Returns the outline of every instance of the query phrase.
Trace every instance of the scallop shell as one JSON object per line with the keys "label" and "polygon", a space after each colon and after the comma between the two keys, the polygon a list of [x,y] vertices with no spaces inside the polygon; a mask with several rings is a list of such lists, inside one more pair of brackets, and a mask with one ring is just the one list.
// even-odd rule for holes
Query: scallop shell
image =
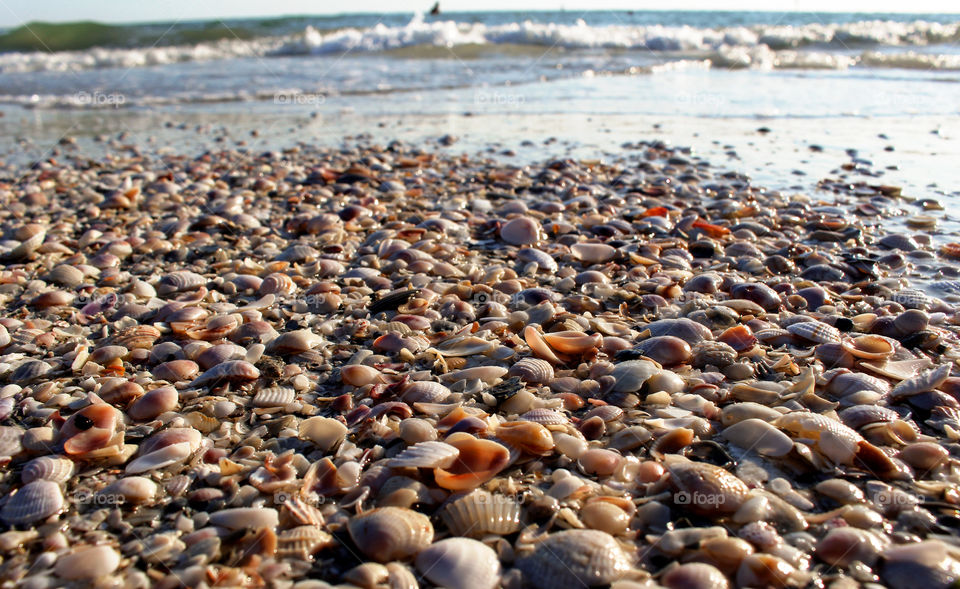
{"label": "scallop shell", "polygon": [[141,349],[151,349],[155,341],[161,337],[161,333],[157,328],[147,325],[138,325],[121,330],[108,340],[110,344],[122,346],[130,350]]}
{"label": "scallop shell", "polygon": [[535,408],[524,413],[518,417],[522,420],[532,421],[545,426],[558,425],[564,425],[569,423],[569,419],[562,413],[558,411],[546,408]]}
{"label": "scallop shell", "polygon": [[515,498],[497,494],[493,494],[481,489],[477,489],[450,502],[441,513],[442,519],[452,533],[459,536],[467,536],[479,538],[492,534],[503,536],[517,531],[521,524],[521,506]]}
{"label": "scallop shell", "polygon": [[397,507],[383,507],[360,514],[350,519],[347,525],[351,537],[359,549],[368,557],[379,562],[387,562],[395,560],[403,560],[412,556],[431,544],[434,536],[434,530],[429,518],[425,515],[409,509]]}
{"label": "scallop shell", "polygon": [[293,403],[296,399],[296,391],[288,387],[271,387],[258,391],[253,400],[254,406],[262,408],[273,407],[284,407]]}
{"label": "scallop shell", "polygon": [[579,589],[610,584],[626,575],[632,569],[632,564],[613,536],[602,531],[577,529],[557,532],[550,535],[542,542],[538,543],[533,554],[518,561],[518,567],[523,571],[525,580],[538,589]]}
{"label": "scallop shell", "polygon": [[452,393],[450,389],[440,383],[432,381],[414,381],[407,384],[403,389],[401,397],[406,403],[444,403]]}
{"label": "scallop shell", "polygon": [[527,357],[520,360],[510,367],[508,372],[508,376],[516,376],[529,383],[548,383],[554,376],[554,370],[551,364],[545,360],[539,358]]}
{"label": "scallop shell", "polygon": [[279,532],[277,539],[277,558],[282,559],[287,559],[299,561],[311,561],[315,553],[326,547],[334,545],[336,542],[330,534],[313,525],[304,525]]}
{"label": "scallop shell", "polygon": [[47,480],[59,483],[65,483],[75,474],[76,470],[75,462],[71,459],[65,456],[43,456],[34,459],[25,464],[21,473],[21,478],[24,483],[28,483],[38,480]]}
{"label": "scallop shell", "polygon": [[59,484],[53,481],[40,479],[26,484],[13,494],[7,501],[0,513],[0,518],[10,525],[17,525],[28,524],[39,521],[58,513],[64,508],[64,498]]}
{"label": "scallop shell", "polygon": [[735,513],[746,499],[749,492],[748,486],[732,473],[712,464],[693,461],[677,454],[666,454],[663,459],[664,465],[671,476],[671,480],[680,493],[686,493],[688,497],[701,496],[715,499],[708,504],[688,503],[685,507],[704,514],[727,513]]}
{"label": "scallop shell", "polygon": [[260,372],[254,365],[242,360],[235,360],[222,363],[206,371],[189,384],[190,389],[210,384],[217,384],[228,381],[234,381],[255,380],[260,377]]}
{"label": "scallop shell", "polygon": [[83,283],[85,276],[82,270],[74,266],[66,264],[59,264],[52,269],[46,276],[46,280],[65,287],[76,287]]}
{"label": "scallop shell", "polygon": [[837,343],[841,342],[841,336],[839,331],[834,327],[818,321],[804,321],[793,323],[786,327],[790,333],[809,341],[817,343]]}
{"label": "scallop shell", "polygon": [[500,586],[500,577],[501,567],[498,555],[494,550],[481,542],[467,538],[447,538],[433,544],[421,551],[416,558],[416,565],[425,578],[440,587],[456,587],[460,589],[493,589]]}
{"label": "scallop shell", "polygon": [[207,279],[201,275],[190,271],[174,271],[162,277],[158,283],[156,288],[158,295],[166,295],[199,288],[207,283]]}
{"label": "scallop shell", "polygon": [[407,448],[390,461],[390,466],[396,468],[447,468],[455,462],[460,453],[457,448],[444,442],[436,441],[424,441],[413,445]]}

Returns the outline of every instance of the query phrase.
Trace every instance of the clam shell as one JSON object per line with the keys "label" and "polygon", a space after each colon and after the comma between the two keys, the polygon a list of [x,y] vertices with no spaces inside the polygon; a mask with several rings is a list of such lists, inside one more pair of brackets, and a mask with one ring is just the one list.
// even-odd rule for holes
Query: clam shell
{"label": "clam shell", "polygon": [[509,221],[502,226],[500,230],[500,237],[506,242],[512,245],[524,245],[537,243],[541,236],[541,228],[539,223],[530,217],[520,216]]}
{"label": "clam shell", "polygon": [[763,455],[777,457],[787,455],[793,448],[793,441],[778,429],[767,422],[760,419],[750,418],[738,422],[723,430],[722,435],[725,439],[749,452],[753,451]]}
{"label": "clam shell", "polygon": [[845,339],[842,343],[843,349],[855,357],[868,360],[883,360],[891,356],[895,353],[895,348],[891,340],[882,336],[869,334],[850,339]]}
{"label": "clam shell", "polygon": [[34,459],[25,464],[21,473],[21,479],[24,483],[28,483],[38,480],[47,480],[59,483],[65,483],[76,473],[76,466],[73,460],[65,456],[43,456]]}
{"label": "clam shell", "polygon": [[293,403],[296,399],[297,394],[293,388],[285,387],[270,387],[259,391],[255,394],[253,401],[254,406],[262,408],[275,407],[284,407]]}
{"label": "clam shell", "polygon": [[508,372],[508,376],[517,376],[523,381],[531,383],[546,383],[554,377],[554,371],[552,365],[548,362],[539,358],[526,357],[520,360],[510,367]]}
{"label": "clam shell", "polygon": [[510,462],[510,452],[502,445],[490,440],[478,439],[466,433],[456,433],[449,436],[445,442],[456,447],[460,453],[456,460],[447,468],[436,468],[434,474],[437,484],[442,487],[449,490],[467,490],[475,488],[497,475]]}
{"label": "clam shell", "polygon": [[520,415],[520,419],[535,422],[545,426],[558,425],[564,425],[569,423],[569,419],[562,413],[555,410],[544,408],[535,408]]}
{"label": "clam shell", "polygon": [[500,563],[499,558],[494,550],[479,541],[466,538],[449,538],[436,542],[418,553],[416,557],[416,567],[430,581],[439,587],[456,587],[464,589],[492,589],[500,585]]}
{"label": "clam shell", "polygon": [[32,360],[23,363],[14,370],[13,374],[9,377],[11,382],[27,384],[42,378],[52,370],[52,366],[44,361]]}
{"label": "clam shell", "polygon": [[308,351],[318,346],[324,342],[324,338],[308,329],[303,329],[284,333],[270,342],[267,346],[267,350],[272,353],[279,354],[296,354]]}
{"label": "clam shell", "polygon": [[118,498],[126,502],[138,504],[151,502],[156,496],[158,491],[158,485],[153,481],[147,478],[138,476],[132,476],[123,478],[117,480],[97,492],[98,495],[112,499],[114,504]]}
{"label": "clam shell", "polygon": [[837,343],[841,342],[841,334],[836,328],[818,321],[803,321],[788,325],[786,329],[792,334],[814,343]]}
{"label": "clam shell", "polygon": [[130,350],[141,349],[151,349],[155,341],[161,337],[161,333],[157,328],[147,325],[138,325],[121,330],[108,340],[110,344],[122,346]]}
{"label": "clam shell", "polygon": [[463,357],[484,354],[493,350],[496,347],[494,343],[475,336],[462,336],[448,339],[434,347],[443,357]]}
{"label": "clam shell", "polygon": [[579,589],[610,584],[620,579],[632,569],[632,563],[612,535],[596,530],[566,530],[551,534],[537,545],[533,554],[518,561],[517,565],[523,571],[525,580],[538,589]]}
{"label": "clam shell", "polygon": [[429,518],[425,515],[409,509],[397,507],[383,507],[357,515],[349,520],[347,527],[351,537],[359,549],[368,557],[379,562],[389,562],[395,560],[403,560],[416,554],[431,544],[434,536],[434,530]]}
{"label": "clam shell", "polygon": [[664,465],[671,476],[671,480],[680,493],[685,493],[687,497],[692,498],[697,496],[711,498],[709,502],[703,504],[696,502],[687,502],[686,508],[707,514],[726,513],[735,513],[746,499],[749,492],[747,485],[736,476],[720,467],[708,463],[692,461],[680,455],[668,454],[663,458]]}
{"label": "clam shell", "polygon": [[413,445],[407,448],[394,458],[390,460],[390,466],[396,468],[446,468],[453,465],[460,453],[459,449],[447,443],[438,441],[424,441]]}
{"label": "clam shell", "polygon": [[632,360],[617,364],[611,374],[615,380],[614,391],[623,393],[634,392],[638,391],[649,378],[663,370],[653,362],[646,360]]}
{"label": "clam shell", "polygon": [[550,272],[555,272],[560,268],[552,256],[541,250],[534,248],[522,248],[517,255],[518,259],[524,262],[532,262],[537,264],[540,270]]}
{"label": "clam shell", "polygon": [[480,538],[490,534],[504,536],[519,530],[522,509],[517,500],[512,497],[490,493],[481,489],[477,489],[449,503],[441,513],[441,517],[451,532],[456,535]]}
{"label": "clam shell", "polygon": [[261,529],[265,528],[274,529],[279,525],[279,513],[275,508],[257,507],[237,508],[224,509],[210,514],[210,524],[233,530],[246,529]]}
{"label": "clam shell", "polygon": [[60,557],[57,561],[54,570],[57,576],[63,579],[92,581],[96,579],[104,578],[114,572],[120,566],[121,556],[117,551],[109,546],[103,545],[77,547],[68,554]]}
{"label": "clam shell", "polygon": [[298,262],[309,262],[318,258],[321,254],[316,249],[304,244],[295,244],[285,250],[274,259],[278,261]]}
{"label": "clam shell", "polygon": [[452,393],[450,389],[440,383],[433,381],[414,381],[407,384],[403,389],[401,397],[406,403],[444,403]]}
{"label": "clam shell", "polygon": [[570,246],[571,252],[580,260],[589,264],[603,263],[612,260],[616,254],[616,249],[606,244],[598,243],[577,243]]}
{"label": "clam shell", "polygon": [[163,276],[158,283],[156,288],[158,295],[166,295],[199,288],[207,283],[207,279],[197,273],[189,271],[176,271]]}
{"label": "clam shell", "polygon": [[240,360],[235,360],[222,363],[206,371],[190,383],[188,387],[192,388],[229,381],[233,381],[256,380],[260,375],[259,370],[253,365],[248,362]]}
{"label": "clam shell", "polygon": [[264,278],[258,290],[259,295],[264,295],[271,294],[279,296],[284,296],[292,294],[296,289],[296,285],[290,276],[282,273],[272,273]]}
{"label": "clam shell", "polygon": [[64,498],[59,484],[49,480],[39,479],[28,483],[15,492],[7,501],[0,513],[0,518],[10,525],[20,525],[33,523],[44,519],[60,512],[64,506]]}

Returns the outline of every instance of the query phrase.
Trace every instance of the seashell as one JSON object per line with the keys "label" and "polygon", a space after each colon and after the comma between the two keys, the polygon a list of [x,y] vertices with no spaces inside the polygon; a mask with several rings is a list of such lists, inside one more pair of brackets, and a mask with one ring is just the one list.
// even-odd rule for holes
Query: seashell
{"label": "seashell", "polygon": [[345,438],[347,431],[346,425],[337,419],[315,416],[302,421],[299,426],[299,434],[301,438],[309,440],[324,451],[328,451],[332,449],[336,446]]}
{"label": "seashell", "polygon": [[449,388],[435,381],[412,381],[402,388],[401,398],[407,403],[442,403],[446,401],[452,393]]}
{"label": "seashell", "polygon": [[28,483],[15,492],[10,496],[0,512],[0,516],[8,525],[17,525],[30,524],[47,518],[60,512],[64,506],[64,499],[59,483],[49,480],[39,479]]}
{"label": "seashell", "polygon": [[46,230],[39,226],[35,225],[30,229],[32,234],[24,238],[23,241],[11,250],[2,255],[3,259],[12,261],[19,260],[29,257],[40,248],[44,241],[46,236]]}
{"label": "seashell", "polygon": [[623,463],[624,459],[622,455],[614,451],[603,448],[591,448],[579,456],[577,460],[577,465],[585,474],[601,477],[606,477],[615,474]]}
{"label": "seashell", "polygon": [[29,306],[40,309],[45,309],[69,305],[73,302],[74,296],[67,292],[60,290],[56,290],[43,293],[35,297],[29,302]]}
{"label": "seashell", "polygon": [[496,347],[494,343],[475,336],[463,336],[448,339],[434,347],[443,357],[461,357],[484,354],[493,350]]}
{"label": "seashell", "polygon": [[138,457],[127,464],[125,470],[126,474],[138,474],[162,468],[183,462],[201,447],[202,434],[198,430],[191,428],[170,428],[154,434],[141,445],[138,452]]}
{"label": "seashell", "polygon": [[464,589],[493,589],[500,586],[500,561],[496,552],[484,543],[468,538],[447,538],[430,545],[418,553],[415,561],[417,567],[426,579],[441,587],[456,587]]}
{"label": "seashell", "polygon": [[369,366],[358,364],[354,364],[341,367],[341,378],[344,383],[352,386],[361,387],[370,384],[381,383],[385,382],[383,374],[374,368]]}
{"label": "seashell", "polygon": [[554,258],[545,252],[534,248],[523,248],[518,251],[517,258],[524,262],[532,262],[537,264],[539,270],[555,273],[559,268]]}
{"label": "seashell", "polygon": [[691,562],[671,568],[661,577],[660,582],[666,589],[729,589],[729,583],[726,576],[717,568],[709,564],[703,563]]}
{"label": "seashell", "polygon": [[860,366],[872,372],[896,381],[902,381],[916,376],[922,370],[932,365],[932,362],[927,358],[905,360],[880,362],[861,362]]}
{"label": "seashell", "polygon": [[489,480],[506,467],[510,460],[510,452],[502,445],[490,440],[478,439],[465,432],[457,432],[447,437],[446,442],[459,450],[459,454],[455,462],[447,468],[435,468],[434,473],[437,484],[444,489],[459,491],[473,489]]}
{"label": "seashell", "polygon": [[490,534],[504,536],[515,532],[520,528],[521,506],[514,498],[492,494],[482,489],[475,490],[450,502],[440,514],[447,527],[454,535],[481,538]]}
{"label": "seashell", "polygon": [[207,370],[221,363],[231,360],[245,359],[246,353],[246,349],[232,343],[225,343],[211,346],[196,356],[196,361],[200,369]]}
{"label": "seashell", "polygon": [[543,541],[537,544],[532,554],[519,560],[516,565],[523,571],[525,581],[540,589],[579,589],[610,584],[624,577],[632,569],[632,563],[612,535],[596,530],[565,530],[551,534]]}
{"label": "seashell", "polygon": [[600,243],[576,243],[570,246],[570,250],[577,259],[589,264],[596,264],[608,262],[616,256],[617,250],[609,245]]}
{"label": "seashell", "polygon": [[304,244],[295,244],[285,250],[274,259],[278,261],[294,262],[297,263],[310,262],[319,258],[320,254],[316,249]]}
{"label": "seashell", "polygon": [[528,411],[519,416],[521,420],[532,421],[548,427],[554,425],[565,425],[570,422],[567,417],[562,413],[555,410],[544,408],[536,408]]}
{"label": "seashell", "polygon": [[17,456],[23,451],[22,440],[25,431],[17,427],[7,426],[0,426],[0,457],[12,458]]}
{"label": "seashell", "polygon": [[818,321],[803,321],[788,325],[786,329],[792,334],[814,343],[841,343],[841,338],[840,332],[834,327]]}
{"label": "seashell", "polygon": [[271,294],[278,296],[287,296],[293,293],[297,287],[291,277],[286,274],[274,272],[268,275],[264,278],[257,292],[262,296]]}
{"label": "seashell", "polygon": [[322,344],[324,341],[323,337],[314,333],[308,329],[303,329],[284,333],[274,339],[267,345],[267,350],[272,353],[277,354],[297,354],[306,352]]}
{"label": "seashell", "polygon": [[269,387],[271,388],[262,389],[255,394],[253,401],[253,406],[262,408],[281,407],[286,407],[296,401],[297,394],[294,389],[287,387]]}
{"label": "seashell", "polygon": [[927,540],[918,542],[889,546],[882,552],[883,564],[879,571],[882,582],[891,587],[931,587],[942,588],[951,587],[960,577],[960,562],[953,547],[939,540]]}
{"label": "seashell", "polygon": [[311,561],[314,555],[322,549],[336,544],[336,540],[328,533],[312,525],[305,525],[281,531],[277,536],[277,550],[276,554],[278,559],[288,559],[298,561]]}
{"label": "seashell", "polygon": [[62,579],[92,582],[97,579],[105,578],[114,572],[120,566],[121,556],[117,551],[109,546],[103,545],[96,546],[77,546],[69,553],[58,558],[54,568],[55,574]]}
{"label": "seashell", "polygon": [[685,317],[679,318],[662,319],[642,326],[642,330],[649,331],[651,337],[670,335],[686,341],[689,345],[694,346],[704,340],[713,340],[714,338],[710,329],[703,325]]}
{"label": "seashell", "polygon": [[544,333],[542,337],[547,344],[554,350],[563,354],[578,355],[584,354],[598,348],[602,342],[602,337],[600,334],[588,335],[582,332],[576,331],[561,331],[557,332]]}
{"label": "seashell", "polygon": [[787,455],[793,448],[793,441],[769,423],[760,419],[749,418],[740,421],[724,429],[721,434],[725,439],[749,452],[756,452],[763,455],[777,457]]}
{"label": "seashell", "polygon": [[541,228],[539,223],[530,217],[523,216],[519,216],[504,224],[500,229],[500,237],[509,244],[518,246],[522,245],[535,244],[541,239]]}
{"label": "seashell", "polygon": [[511,366],[507,374],[510,377],[515,376],[519,377],[522,381],[536,384],[549,382],[554,376],[554,370],[548,361],[537,358],[527,357],[521,359]]}
{"label": "seashell", "polygon": [[796,572],[796,568],[781,558],[769,554],[755,553],[747,556],[740,562],[735,579],[737,587],[787,587],[793,585],[792,579]]}
{"label": "seashell", "polygon": [[502,441],[529,454],[541,455],[550,454],[554,447],[553,437],[548,429],[541,424],[531,421],[502,422],[496,429],[496,437]]}
{"label": "seashell", "polygon": [[535,355],[553,364],[561,364],[561,360],[556,355],[546,341],[542,333],[535,326],[529,325],[524,329],[523,336],[525,341]]}
{"label": "seashell", "polygon": [[434,529],[427,516],[409,509],[397,507],[384,507],[363,513],[351,518],[347,524],[348,531],[355,545],[368,557],[379,562],[387,562],[395,560],[403,560],[416,554],[431,544],[434,536]]}
{"label": "seashell", "polygon": [[167,386],[154,389],[146,393],[131,404],[127,411],[127,415],[136,421],[147,421],[155,418],[162,414],[175,409],[179,402],[179,393],[175,388]]}
{"label": "seashell", "polygon": [[444,442],[436,441],[422,441],[407,448],[394,458],[390,460],[390,466],[394,468],[450,468],[456,461],[460,452],[458,448]]}
{"label": "seashell", "polygon": [[629,393],[638,391],[648,379],[657,374],[662,370],[656,363],[646,360],[632,360],[617,364],[610,375],[615,379],[615,384],[613,390],[620,393]]}
{"label": "seashell", "polygon": [[199,372],[199,367],[197,363],[191,360],[181,359],[162,363],[154,367],[151,372],[155,379],[175,383],[189,380],[195,377]]}
{"label": "seashell", "polygon": [[156,327],[145,325],[139,325],[121,330],[109,339],[109,343],[113,345],[123,346],[129,350],[146,349],[152,348],[155,341],[161,337],[160,331]]}
{"label": "seashell", "polygon": [[883,395],[887,395],[890,391],[890,385],[885,381],[861,372],[840,371],[828,376],[827,391],[828,392],[839,397],[843,397],[850,394],[862,391],[871,391]]}
{"label": "seashell", "polygon": [[[616,498],[599,496],[592,499],[581,509],[580,517],[585,526],[591,529],[599,530],[613,535],[622,534],[628,529],[630,522],[630,516],[624,506],[620,504]],[[629,508],[632,512],[634,506],[630,504]]]}
{"label": "seashell", "polygon": [[21,473],[21,479],[24,483],[28,483],[38,480],[48,480],[57,483],[64,483],[70,480],[76,472],[76,466],[74,461],[65,456],[42,456],[34,459],[25,464]]}
{"label": "seashell", "polygon": [[224,509],[210,514],[209,524],[233,530],[248,529],[275,529],[279,524],[279,513],[275,508],[259,507],[250,507],[246,508],[236,508]]}
{"label": "seashell", "polygon": [[818,558],[831,566],[846,567],[855,562],[860,562],[872,567],[876,562],[884,545],[878,536],[868,530],[863,530],[848,526],[830,529],[824,537],[820,539],[816,546],[815,553]]}
{"label": "seashell", "polygon": [[899,419],[900,415],[889,408],[877,405],[854,405],[839,412],[839,416],[844,424],[853,429],[858,429],[866,425],[883,422],[890,422]]}
{"label": "seashell", "polygon": [[890,399],[897,400],[937,389],[949,377],[951,369],[951,364],[944,364],[940,366],[921,373],[916,376],[906,379],[897,384],[890,392]]}
{"label": "seashell", "polygon": [[163,276],[156,286],[157,293],[162,296],[190,290],[194,290],[206,284],[207,279],[196,273],[188,271],[176,271]]}
{"label": "seashell", "polygon": [[255,380],[259,378],[260,374],[259,370],[253,365],[248,362],[241,360],[235,360],[219,364],[208,370],[203,373],[189,384],[190,389],[212,384],[216,385],[225,382],[235,382],[249,380]]}
{"label": "seashell", "polygon": [[111,406],[104,403],[94,403],[78,411],[69,417],[59,431],[58,439],[63,445],[65,453],[76,458],[90,459],[116,455],[123,443],[123,421],[121,413]]}
{"label": "seashell", "polygon": [[[682,495],[685,508],[706,515],[721,513],[734,513],[741,507],[749,493],[749,488],[739,478],[720,467],[707,463],[695,462],[677,454],[666,454],[663,459],[664,466],[670,474],[672,482]],[[695,497],[705,497],[707,501],[691,501]]]}
{"label": "seashell", "polygon": [[158,485],[153,481],[147,478],[138,476],[129,476],[131,477],[120,478],[97,492],[97,495],[111,499],[110,503],[116,503],[116,499],[121,499],[125,502],[138,504],[149,503],[155,498],[158,490]]}
{"label": "seashell", "polygon": [[934,469],[945,462],[949,458],[949,454],[947,450],[938,444],[930,442],[916,442],[906,446],[899,452],[898,457],[915,469],[921,472],[926,473]]}
{"label": "seashell", "polygon": [[439,377],[445,382],[456,382],[464,380],[479,380],[487,384],[494,384],[508,373],[508,369],[500,366],[475,366],[477,367],[466,368],[447,373]]}
{"label": "seashell", "polygon": [[773,422],[776,426],[786,430],[798,438],[814,441],[815,447],[835,463],[840,464],[851,464],[857,452],[859,443],[863,442],[863,438],[853,430],[840,422],[824,415],[803,411],[795,411],[782,416]]}
{"label": "seashell", "polygon": [[43,361],[34,360],[22,363],[15,369],[9,378],[11,382],[26,384],[31,383],[47,375],[52,369],[51,365]]}
{"label": "seashell", "polygon": [[673,336],[666,335],[652,337],[638,343],[634,350],[641,355],[646,356],[664,366],[675,366],[690,361],[692,354],[690,345],[686,341]]}

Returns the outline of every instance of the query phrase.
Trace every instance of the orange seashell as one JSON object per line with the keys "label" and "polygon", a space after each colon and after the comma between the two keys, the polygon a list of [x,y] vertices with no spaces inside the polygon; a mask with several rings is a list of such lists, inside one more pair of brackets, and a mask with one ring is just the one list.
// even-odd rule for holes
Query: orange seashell
{"label": "orange seashell", "polygon": [[368,384],[383,383],[384,381],[382,373],[372,367],[364,365],[348,365],[341,368],[341,378],[345,384],[356,386],[363,386]]}
{"label": "orange seashell", "polygon": [[459,450],[459,455],[454,463],[448,469],[438,468],[434,469],[435,480],[439,486],[445,489],[456,491],[463,491],[473,489],[490,480],[506,467],[510,461],[510,452],[502,445],[490,440],[478,439],[467,433],[459,432],[448,437],[445,441]]}
{"label": "orange seashell", "polygon": [[701,229],[705,233],[711,237],[721,237],[729,234],[730,230],[722,226],[711,224],[701,219],[699,219],[692,224],[692,227]]}
{"label": "orange seashell", "polygon": [[668,213],[668,208],[660,206],[647,209],[642,215],[642,217],[646,217],[657,216],[666,217]]}
{"label": "orange seashell", "polygon": [[602,336],[598,334],[589,335],[582,332],[574,331],[562,331],[558,332],[544,333],[543,338],[552,349],[563,354],[580,355],[599,348],[602,343]]}
{"label": "orange seashell", "polygon": [[941,254],[947,257],[960,259],[960,243],[955,242],[951,242],[944,245],[941,249]]}
{"label": "orange seashell", "polygon": [[445,432],[462,420],[471,417],[484,418],[488,416],[485,413],[481,412],[472,413],[467,411],[462,407],[459,406],[455,408],[442,419],[438,422],[436,427],[438,431]]}
{"label": "orange seashell", "polygon": [[531,421],[504,422],[495,430],[496,437],[511,445],[516,447],[529,454],[545,455],[550,453],[554,447],[554,442],[550,431],[541,424]]}
{"label": "orange seashell", "polygon": [[727,329],[721,333],[718,340],[730,346],[739,353],[747,351],[754,347],[757,343],[757,339],[750,328],[744,325],[737,325]]}
{"label": "orange seashell", "polygon": [[118,453],[123,441],[123,423],[119,411],[106,403],[98,402],[85,407],[68,418],[61,429],[58,438],[63,443],[65,452],[69,455],[81,458],[95,458],[114,455]]}
{"label": "orange seashell", "polygon": [[535,326],[527,326],[523,333],[524,339],[535,355],[554,364],[561,364],[562,362],[551,349],[542,335]]}

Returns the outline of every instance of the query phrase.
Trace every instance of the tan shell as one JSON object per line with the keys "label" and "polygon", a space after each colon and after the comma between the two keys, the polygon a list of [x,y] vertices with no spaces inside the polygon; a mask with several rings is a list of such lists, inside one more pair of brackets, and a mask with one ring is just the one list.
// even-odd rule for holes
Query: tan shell
{"label": "tan shell", "polygon": [[511,366],[507,374],[509,377],[518,376],[521,380],[531,383],[548,383],[554,376],[554,370],[550,363],[545,360],[538,358],[527,357],[520,360]]}
{"label": "tan shell", "polygon": [[233,382],[249,380],[255,380],[260,377],[260,372],[254,365],[242,360],[235,360],[219,364],[206,371],[189,384],[191,388],[201,387],[201,386],[222,384],[228,382]]}
{"label": "tan shell", "polygon": [[413,445],[407,448],[394,458],[390,460],[390,466],[396,468],[447,468],[453,465],[460,453],[458,448],[444,442],[436,441],[424,441]]}
{"label": "tan shell", "polygon": [[523,571],[525,580],[538,589],[575,589],[610,584],[620,579],[630,571],[632,563],[612,535],[596,530],[566,530],[551,534],[537,545],[533,554],[520,560],[517,566]]}
{"label": "tan shell", "polygon": [[685,500],[681,501],[676,496],[674,501],[684,503],[686,508],[706,514],[725,513],[732,513],[737,511],[749,494],[749,488],[736,476],[720,467],[705,462],[695,462],[677,454],[666,454],[663,459],[664,465],[671,476],[671,480],[678,490],[678,496],[682,493]]}
{"label": "tan shell", "polygon": [[722,436],[732,443],[750,452],[755,452],[763,455],[776,457],[788,454],[793,448],[793,440],[768,422],[754,418],[749,418],[738,422],[723,430]]}
{"label": "tan shell", "polygon": [[462,589],[493,589],[500,586],[500,562],[496,552],[485,544],[468,538],[447,538],[429,546],[416,555],[416,567],[430,581],[439,587],[456,587]]}
{"label": "tan shell", "polygon": [[433,543],[434,529],[427,516],[412,510],[398,507],[383,507],[352,517],[347,526],[351,537],[358,548],[368,557],[379,562],[388,562],[394,560],[403,560],[412,556]]}
{"label": "tan shell", "polygon": [[284,407],[293,403],[296,399],[297,393],[293,388],[287,387],[271,387],[258,391],[254,397],[253,402],[254,406],[262,408],[275,407]]}
{"label": "tan shell", "polygon": [[442,511],[441,516],[450,531],[455,535],[479,538],[491,534],[503,536],[517,531],[520,527],[521,507],[517,500],[512,497],[490,493],[481,489],[477,489],[451,502]]}
{"label": "tan shell", "polygon": [[861,336],[851,339],[845,339],[842,343],[843,349],[857,358],[876,361],[885,359],[891,356],[895,353],[895,348],[891,340],[882,336],[870,334]]}
{"label": "tan shell", "polygon": [[590,264],[603,263],[612,260],[616,254],[616,249],[607,244],[597,243],[577,243],[570,246],[571,252],[579,259]]}
{"label": "tan shell", "polygon": [[818,343],[841,342],[841,336],[839,331],[834,327],[818,321],[804,321],[791,324],[786,328],[790,333],[812,342]]}
{"label": "tan shell", "polygon": [[277,558],[301,561],[311,561],[315,553],[324,548],[335,544],[336,542],[330,534],[313,525],[304,525],[279,532],[277,539]]}
{"label": "tan shell", "polygon": [[10,525],[20,525],[33,523],[44,519],[60,512],[64,506],[64,498],[59,484],[49,480],[38,479],[26,484],[9,497],[0,514],[0,518]]}
{"label": "tan shell", "polygon": [[91,581],[108,576],[120,566],[121,556],[117,551],[109,546],[100,545],[98,546],[83,546],[75,548],[72,552],[59,558],[56,563],[54,570],[57,576],[63,579]]}
{"label": "tan shell", "polygon": [[434,381],[414,381],[407,384],[403,389],[401,397],[404,401],[410,404],[415,403],[444,403],[452,393],[450,389],[442,384]]}
{"label": "tan shell", "polygon": [[47,480],[59,483],[63,483],[69,480],[73,476],[76,471],[76,465],[74,461],[65,456],[43,456],[34,459],[24,465],[21,475],[21,480],[25,483],[29,483],[36,480]]}

